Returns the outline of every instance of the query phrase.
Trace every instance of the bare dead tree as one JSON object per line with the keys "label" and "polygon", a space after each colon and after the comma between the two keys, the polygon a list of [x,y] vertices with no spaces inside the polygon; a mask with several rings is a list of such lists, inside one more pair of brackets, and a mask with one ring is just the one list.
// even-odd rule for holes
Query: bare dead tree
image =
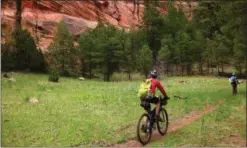
{"label": "bare dead tree", "polygon": [[21,17],[22,11],[22,1],[20,0],[16,0],[16,27],[15,25],[16,29],[16,30],[21,29],[21,25],[22,15]]}
{"label": "bare dead tree", "polygon": [[99,4],[98,0],[93,0],[94,4],[96,7],[95,8],[98,19],[99,22],[101,22],[100,15],[99,16],[99,11],[97,11],[97,8],[101,10],[101,8]]}

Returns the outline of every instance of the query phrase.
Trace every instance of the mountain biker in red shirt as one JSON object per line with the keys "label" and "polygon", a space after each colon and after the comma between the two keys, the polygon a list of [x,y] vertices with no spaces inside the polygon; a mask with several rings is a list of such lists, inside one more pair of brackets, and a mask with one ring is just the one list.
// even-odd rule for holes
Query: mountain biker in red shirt
{"label": "mountain biker in red shirt", "polygon": [[151,82],[150,92],[152,97],[150,101],[151,103],[155,103],[156,105],[156,111],[155,116],[156,114],[155,118],[158,119],[159,119],[158,115],[160,107],[160,98],[156,96],[155,95],[155,91],[157,87],[161,92],[166,100],[167,99],[168,99],[167,93],[166,92],[161,84],[157,78],[158,74],[156,70],[154,70],[150,72]]}

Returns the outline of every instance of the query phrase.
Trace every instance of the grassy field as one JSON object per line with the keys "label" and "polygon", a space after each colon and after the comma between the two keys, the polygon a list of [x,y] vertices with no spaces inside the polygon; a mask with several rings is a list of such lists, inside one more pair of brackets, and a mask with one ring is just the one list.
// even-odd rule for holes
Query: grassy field
{"label": "grassy field", "polygon": [[[136,123],[139,117],[144,111],[139,105],[140,102],[137,93],[141,80],[113,82],[105,82],[94,80],[89,80],[81,81],[77,79],[61,78],[59,83],[48,82],[48,75],[36,74],[12,73],[17,82],[11,82],[6,79],[2,78],[2,146],[105,146],[123,142],[136,136]],[[181,118],[192,111],[204,109],[208,105],[213,105],[219,102],[225,102],[217,110],[173,133],[170,133],[161,140],[152,142],[151,146],[220,146],[235,146],[239,144],[230,143],[228,138],[232,134],[238,134],[242,138],[246,139],[245,114],[246,107],[245,98],[245,82],[239,86],[239,95],[234,97],[231,94],[231,87],[227,78],[205,77],[170,77],[161,79],[165,85],[169,96],[177,95],[189,98],[185,99],[171,99],[166,107],[171,121]],[[29,97],[36,97],[41,102],[37,104],[32,104],[27,101]],[[207,138],[213,136],[217,137],[213,139]],[[182,79],[186,83],[179,83]]]}
{"label": "grassy field", "polygon": [[222,98],[223,104],[219,106],[216,110],[204,116],[200,119],[172,133],[167,134],[167,136],[161,140],[155,141],[148,146],[166,146],[173,147],[180,146],[178,147],[185,146],[192,146],[196,147],[201,146],[229,146],[234,147],[239,146],[246,147],[246,101],[240,94],[238,97],[232,98],[233,97],[226,98]]}

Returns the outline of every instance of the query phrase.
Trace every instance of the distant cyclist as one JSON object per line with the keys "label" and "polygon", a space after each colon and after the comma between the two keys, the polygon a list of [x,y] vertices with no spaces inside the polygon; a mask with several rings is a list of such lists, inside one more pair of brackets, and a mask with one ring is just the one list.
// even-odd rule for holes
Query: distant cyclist
{"label": "distant cyclist", "polygon": [[159,97],[155,96],[155,91],[157,87],[161,92],[166,100],[167,99],[168,99],[166,92],[160,82],[157,78],[158,76],[158,72],[155,70],[154,70],[150,72],[150,78],[145,81],[141,87],[139,91],[140,97],[146,101],[156,104],[155,117],[155,119],[159,120],[160,119],[158,115],[160,107],[160,105],[161,101]]}
{"label": "distant cyclist", "polygon": [[239,83],[237,77],[236,77],[234,72],[233,72],[231,77],[229,79],[230,83],[231,81],[232,89],[232,94],[235,95],[237,94],[237,86]]}

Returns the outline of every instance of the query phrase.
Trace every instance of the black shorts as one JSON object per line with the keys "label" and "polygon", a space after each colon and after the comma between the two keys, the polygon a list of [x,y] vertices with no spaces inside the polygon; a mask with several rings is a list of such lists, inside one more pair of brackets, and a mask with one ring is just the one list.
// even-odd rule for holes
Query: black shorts
{"label": "black shorts", "polygon": [[160,98],[155,96],[156,97],[148,97],[142,100],[145,101],[146,101],[150,103],[156,104],[160,102]]}
{"label": "black shorts", "polygon": [[237,83],[235,82],[233,82],[231,83],[232,87],[236,88],[237,87]]}
{"label": "black shorts", "polygon": [[141,104],[139,104],[143,107],[144,107],[145,110],[149,110],[151,107],[150,103],[152,103],[157,104],[160,100],[160,98],[158,97],[146,97],[141,99]]}

